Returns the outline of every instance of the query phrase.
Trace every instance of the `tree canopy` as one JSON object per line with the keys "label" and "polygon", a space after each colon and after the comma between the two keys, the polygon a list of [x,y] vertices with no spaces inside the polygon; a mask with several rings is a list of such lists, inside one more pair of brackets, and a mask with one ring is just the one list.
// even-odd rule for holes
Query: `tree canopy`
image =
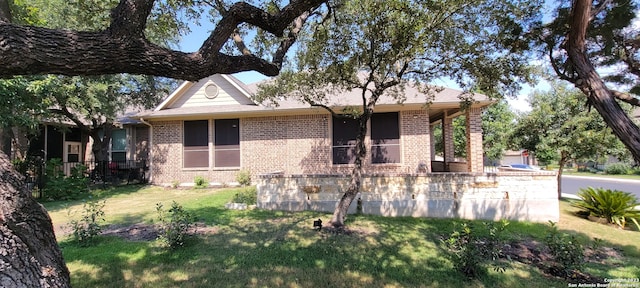
{"label": "tree canopy", "polygon": [[[521,80],[527,80],[530,74],[526,53],[517,43],[522,34],[538,21],[539,1],[518,0],[514,1],[421,1],[417,2],[400,0],[388,1],[363,0],[359,1],[346,1],[326,12],[322,18],[308,25],[308,29],[301,32],[300,45],[295,57],[292,69],[285,71],[273,81],[261,86],[257,100],[274,101],[283,96],[297,99],[315,106],[323,107],[335,116],[346,115],[358,120],[358,130],[354,149],[355,163],[351,175],[351,183],[337,207],[331,222],[334,226],[342,226],[349,206],[360,189],[360,180],[366,149],[364,142],[368,122],[380,97],[386,95],[401,103],[405,100],[405,87],[412,85],[428,96],[423,100],[426,105],[440,88],[429,84],[433,81],[446,77],[454,80],[466,90],[459,96],[462,107],[467,107],[473,103],[474,92],[479,91],[494,97],[500,97],[518,89]],[[327,95],[346,91],[357,91],[361,96],[361,104],[348,107],[342,111],[334,111]]]}
{"label": "tree canopy", "polygon": [[586,96],[578,90],[555,83],[550,91],[537,91],[530,96],[529,102],[533,110],[520,116],[511,138],[519,147],[532,151],[540,162],[547,164],[557,161],[560,166],[558,180],[559,197],[561,187],[560,183],[563,167],[570,161],[579,161],[596,160],[610,156],[619,156],[624,149],[620,141],[612,132],[596,111],[592,111],[584,104]]}
{"label": "tree canopy", "polygon": [[552,67],[560,79],[570,82],[587,96],[586,104],[594,107],[600,114],[605,122],[630,151],[636,161],[640,164],[640,129],[630,118],[618,102],[625,102],[635,106],[640,106],[639,89],[640,34],[633,24],[638,8],[638,1],[614,0],[595,1],[587,0],[578,0],[574,1],[559,1],[554,20],[531,33],[544,44],[545,54],[550,59]]}

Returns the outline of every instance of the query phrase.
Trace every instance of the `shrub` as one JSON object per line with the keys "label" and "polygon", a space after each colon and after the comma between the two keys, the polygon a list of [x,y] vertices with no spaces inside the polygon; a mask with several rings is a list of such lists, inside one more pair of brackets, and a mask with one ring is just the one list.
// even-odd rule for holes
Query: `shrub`
{"label": "shrub", "polygon": [[579,208],[593,216],[605,218],[610,223],[616,224],[622,228],[626,226],[628,220],[631,220],[640,231],[640,226],[638,222],[640,218],[640,212],[634,208],[640,204],[635,196],[631,193],[601,188],[595,189],[591,187],[585,189],[581,189],[578,195],[581,199],[572,202],[572,206]]}
{"label": "shrub", "polygon": [[257,201],[257,191],[256,187],[252,186],[251,187],[247,187],[243,188],[240,192],[236,193],[232,201],[234,203],[244,203],[248,205],[255,205]]}
{"label": "shrub", "polygon": [[579,241],[575,235],[560,232],[554,222],[550,221],[550,226],[545,237],[545,243],[549,249],[551,254],[566,276],[569,276],[571,271],[580,269],[583,267],[584,259],[584,251],[583,244]]}
{"label": "shrub", "polygon": [[105,222],[103,209],[105,205],[106,201],[85,201],[83,205],[83,213],[80,220],[72,220],[70,224],[73,231],[73,239],[82,246],[89,246],[102,230],[102,228],[99,222]]}
{"label": "shrub", "polygon": [[208,181],[202,176],[196,176],[194,179],[194,184],[195,184],[194,188],[198,189],[207,188],[209,185]]}
{"label": "shrub", "polygon": [[629,165],[622,163],[616,163],[608,165],[605,169],[605,173],[613,175],[623,175],[628,174],[628,173],[631,168]]}
{"label": "shrub", "polygon": [[195,217],[180,205],[173,200],[171,207],[168,211],[165,211],[161,203],[156,204],[156,209],[161,226],[158,238],[162,242],[169,248],[174,249],[183,246],[188,235],[188,230],[194,225]]}
{"label": "shrub", "polygon": [[504,272],[506,268],[506,264],[502,259],[504,258],[501,248],[503,245],[502,235],[509,223],[505,220],[498,223],[490,222],[483,222],[481,228],[472,224],[463,223],[460,230],[454,231],[444,242],[450,253],[450,257],[456,269],[472,279],[486,273],[484,266],[488,264],[492,265],[496,271]]}
{"label": "shrub", "polygon": [[243,170],[245,169],[241,170],[236,174],[236,181],[242,186],[247,186],[251,185],[251,173],[247,170]]}
{"label": "shrub", "polygon": [[61,159],[53,159],[48,161],[45,169],[46,173],[45,184],[42,192],[47,199],[52,201],[59,200],[74,200],[79,199],[89,191],[89,180],[86,175],[87,167],[83,165],[76,165],[70,169],[70,174],[67,178],[64,174],[63,164]]}

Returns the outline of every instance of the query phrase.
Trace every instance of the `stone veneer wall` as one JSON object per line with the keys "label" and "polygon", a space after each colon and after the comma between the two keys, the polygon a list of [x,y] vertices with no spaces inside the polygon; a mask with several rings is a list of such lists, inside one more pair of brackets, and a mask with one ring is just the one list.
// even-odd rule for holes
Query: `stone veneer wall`
{"label": "stone veneer wall", "polygon": [[[559,203],[557,197],[557,182],[555,172],[537,172],[533,173],[437,173],[423,175],[411,174],[393,176],[385,175],[367,176],[363,178],[362,191],[355,199],[360,199],[360,206],[355,200],[349,211],[355,213],[359,205],[362,213],[389,216],[436,217],[445,218],[485,219],[494,220],[502,219],[523,220],[536,222],[559,221]],[[348,178],[343,176],[329,175],[296,175],[292,176],[262,175],[258,181],[258,207],[264,209],[297,211],[308,210],[332,212],[348,184]]]}
{"label": "stone veneer wall", "polygon": [[[240,118],[241,168],[248,170],[254,175],[277,172],[285,175],[298,174],[342,174],[350,172],[352,165],[333,165],[331,147],[331,117],[327,114],[310,115],[259,117]],[[182,121],[153,121],[152,152],[152,181],[156,184],[169,184],[175,181],[182,183],[193,183],[195,176],[202,176],[211,183],[229,183],[235,181],[235,176],[239,169],[220,169],[214,168],[182,169],[182,132],[183,126]],[[430,164],[429,117],[425,110],[400,111],[400,127],[402,151],[402,163],[392,164],[368,164],[363,168],[369,173],[413,173],[421,163]],[[371,163],[368,155],[364,163]],[[370,143],[368,135],[366,143]],[[212,136],[214,131],[209,131]]]}

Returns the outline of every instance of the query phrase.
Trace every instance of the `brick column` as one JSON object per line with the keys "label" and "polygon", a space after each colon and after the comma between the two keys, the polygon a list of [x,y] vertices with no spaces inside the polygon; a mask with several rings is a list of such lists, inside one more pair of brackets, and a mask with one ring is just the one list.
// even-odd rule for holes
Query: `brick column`
{"label": "brick column", "polygon": [[468,172],[480,173],[484,171],[483,158],[482,123],[482,108],[469,108],[466,112],[466,126],[467,148],[467,166]]}
{"label": "brick column", "polygon": [[455,153],[453,133],[453,118],[449,118],[448,113],[447,115],[446,111],[442,122],[443,124],[442,131],[444,151],[444,157],[445,165],[449,162],[453,162],[455,157]]}

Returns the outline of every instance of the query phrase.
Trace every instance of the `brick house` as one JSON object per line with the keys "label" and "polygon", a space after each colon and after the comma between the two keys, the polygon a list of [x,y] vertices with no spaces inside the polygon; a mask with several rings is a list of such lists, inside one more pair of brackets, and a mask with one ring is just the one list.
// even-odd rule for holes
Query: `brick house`
{"label": "brick house", "polygon": [[[246,85],[234,77],[227,75],[215,75],[196,82],[185,82],[152,111],[136,115],[137,119],[151,126],[151,181],[156,184],[193,183],[195,176],[202,176],[212,183],[232,183],[238,171],[244,168],[253,174],[278,173],[287,175],[304,174],[338,174],[347,172],[352,161],[355,121],[333,118],[326,110],[295,101],[281,99],[278,106],[255,104],[250,97],[258,89],[256,85]],[[492,103],[483,95],[477,94],[471,108],[462,112],[460,108],[459,90],[447,89],[437,93],[427,109],[427,96],[410,87],[406,87],[406,102],[399,104],[390,97],[381,97],[370,123],[366,141],[369,152],[365,164],[366,173],[393,173],[450,171],[483,172],[481,117],[481,108]],[[466,114],[469,156],[466,162],[454,162],[452,135],[452,119],[461,114]],[[443,161],[435,161],[432,128],[437,125],[443,125],[445,149]],[[336,108],[358,105],[360,95],[355,91],[331,97],[328,104]]]}
{"label": "brick house", "polygon": [[[157,185],[192,184],[198,175],[213,184],[234,183],[236,174],[242,169],[250,171],[258,188],[258,207],[263,209],[332,211],[347,185],[353,159],[354,121],[333,117],[328,111],[296,101],[280,99],[277,105],[256,104],[251,98],[258,85],[246,85],[230,75],[214,75],[196,82],[185,82],[152,111],[138,114],[135,118],[149,127],[150,182]],[[476,94],[470,109],[460,109],[460,91],[445,88],[429,99],[412,87],[405,87],[406,100],[401,104],[390,97],[381,97],[370,121],[365,141],[369,151],[365,161],[362,189],[349,211],[390,216],[445,217],[495,219],[504,218],[542,222],[559,220],[556,177],[554,172],[484,172],[482,142],[481,111],[492,102],[484,95]],[[465,115],[467,140],[467,158],[455,158],[453,139],[453,118]],[[343,107],[359,105],[361,100],[358,90],[334,95],[324,104],[339,112]],[[444,147],[436,151],[433,131],[439,125]]]}

